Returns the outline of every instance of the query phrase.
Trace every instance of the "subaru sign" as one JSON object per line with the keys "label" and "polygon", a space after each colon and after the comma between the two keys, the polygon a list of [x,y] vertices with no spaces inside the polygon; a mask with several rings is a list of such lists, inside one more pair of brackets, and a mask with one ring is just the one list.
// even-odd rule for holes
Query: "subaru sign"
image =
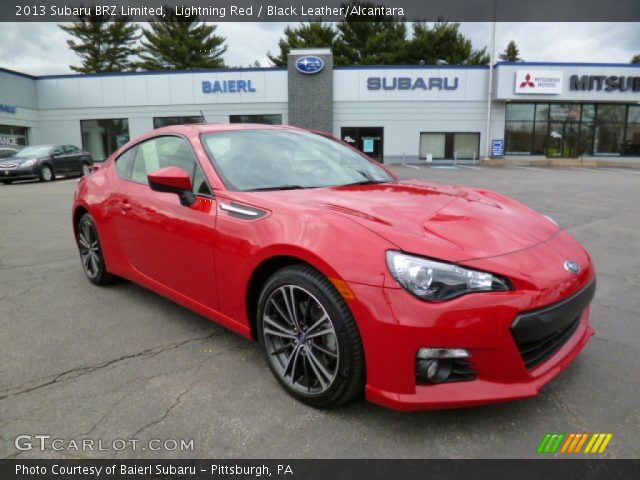
{"label": "subaru sign", "polygon": [[383,90],[457,90],[459,86],[459,81],[458,77],[419,77],[415,78],[409,77],[370,77],[366,79],[367,89],[372,91]]}
{"label": "subaru sign", "polygon": [[314,74],[319,72],[323,69],[325,64],[323,60],[319,57],[315,56],[304,56],[296,60],[295,65],[296,69],[300,72],[304,74]]}

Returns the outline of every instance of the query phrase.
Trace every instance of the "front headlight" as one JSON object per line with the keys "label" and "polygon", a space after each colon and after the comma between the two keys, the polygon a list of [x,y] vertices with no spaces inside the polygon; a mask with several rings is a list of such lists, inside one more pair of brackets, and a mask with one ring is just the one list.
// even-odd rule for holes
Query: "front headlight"
{"label": "front headlight", "polygon": [[29,159],[20,163],[20,167],[27,167],[32,166],[37,163],[37,159]]}
{"label": "front headlight", "polygon": [[440,301],[449,300],[464,294],[475,292],[498,291],[509,291],[510,287],[507,280],[485,272],[464,268],[454,264],[445,263],[405,254],[397,251],[387,251],[387,264],[390,271],[396,280],[411,293],[422,299],[430,301]]}

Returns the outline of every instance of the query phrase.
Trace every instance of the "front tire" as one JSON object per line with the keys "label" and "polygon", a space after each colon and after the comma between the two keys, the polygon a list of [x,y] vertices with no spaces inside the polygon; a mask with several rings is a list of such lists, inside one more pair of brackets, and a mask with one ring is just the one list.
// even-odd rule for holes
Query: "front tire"
{"label": "front tire", "polygon": [[333,408],[350,400],[363,391],[365,374],[363,349],[359,333],[352,314],[345,301],[325,276],[310,266],[300,264],[286,267],[273,274],[264,286],[259,299],[257,313],[258,336],[270,369],[282,387],[296,399],[316,408]]}
{"label": "front tire", "polygon": [[9,185],[14,181],[12,180],[4,180],[1,182],[5,185]]}
{"label": "front tire", "polygon": [[83,269],[89,281],[97,285],[105,285],[111,283],[115,279],[108,271],[104,259],[102,248],[94,221],[90,214],[86,213],[78,220],[77,231],[77,242]]}
{"label": "front tire", "polygon": [[48,165],[44,165],[41,170],[40,172],[39,179],[41,182],[48,182],[54,180],[55,176],[55,175],[52,168]]}

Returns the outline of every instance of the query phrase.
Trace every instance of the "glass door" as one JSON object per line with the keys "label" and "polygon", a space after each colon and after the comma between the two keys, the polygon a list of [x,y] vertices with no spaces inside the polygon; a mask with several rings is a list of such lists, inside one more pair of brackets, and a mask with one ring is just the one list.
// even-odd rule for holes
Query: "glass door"
{"label": "glass door", "polygon": [[383,163],[383,145],[384,129],[381,127],[343,127],[341,130],[341,139],[369,156],[378,162]]}
{"label": "glass door", "polygon": [[576,158],[579,154],[579,124],[576,122],[550,122],[548,131],[547,156],[552,157]]}

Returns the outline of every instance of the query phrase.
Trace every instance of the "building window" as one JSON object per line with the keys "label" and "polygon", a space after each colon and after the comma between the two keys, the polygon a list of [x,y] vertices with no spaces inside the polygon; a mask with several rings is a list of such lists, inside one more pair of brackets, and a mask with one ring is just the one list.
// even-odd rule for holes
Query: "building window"
{"label": "building window", "polygon": [[627,106],[619,104],[598,104],[596,110],[596,115],[594,128],[593,155],[611,155],[615,156],[623,154],[623,145],[625,130],[625,121],[627,114]]}
{"label": "building window", "polygon": [[549,157],[570,157],[574,158],[585,155],[605,156],[640,155],[640,105],[612,104],[546,103],[510,103],[506,105],[505,120],[505,154],[545,155]]}
{"label": "building window", "polygon": [[453,133],[453,140],[454,158],[465,159],[474,159],[478,158],[479,146],[479,133]]}
{"label": "building window", "polygon": [[129,141],[129,132],[128,119],[101,119],[97,120],[81,120],[81,126],[83,149],[91,154],[94,160],[99,161],[103,161],[116,150]]}
{"label": "building window", "polygon": [[445,158],[445,133],[420,133],[420,141],[419,154],[420,158],[426,159],[429,153],[434,159],[440,159]]}
{"label": "building window", "polygon": [[533,136],[534,128],[534,122],[512,121],[506,123],[505,134],[505,154],[528,154],[532,153]]}
{"label": "building window", "polygon": [[154,129],[160,128],[165,126],[169,126],[187,124],[200,124],[205,123],[204,117],[200,115],[201,116],[187,116],[165,117],[154,117],[153,119]]}
{"label": "building window", "polygon": [[230,123],[252,123],[259,124],[278,125],[282,124],[282,114],[250,114],[248,115],[230,115]]}
{"label": "building window", "polygon": [[[546,143],[546,125],[548,121],[549,111],[549,106],[532,103],[511,103],[506,105],[505,140],[505,154],[531,154],[543,147]],[[541,128],[540,125],[545,125],[545,128]]]}
{"label": "building window", "polygon": [[455,158],[460,159],[474,159],[478,158],[480,134],[476,132],[469,133],[465,132],[444,132],[440,133],[430,132],[422,132],[420,136],[419,157],[425,159],[429,153],[433,159]]}
{"label": "building window", "polygon": [[628,112],[624,151],[625,155],[629,155],[640,156],[640,105],[631,105]]}
{"label": "building window", "polygon": [[3,125],[0,125],[0,146],[11,147],[20,147],[28,145],[28,137],[27,135],[28,129],[24,127]]}

